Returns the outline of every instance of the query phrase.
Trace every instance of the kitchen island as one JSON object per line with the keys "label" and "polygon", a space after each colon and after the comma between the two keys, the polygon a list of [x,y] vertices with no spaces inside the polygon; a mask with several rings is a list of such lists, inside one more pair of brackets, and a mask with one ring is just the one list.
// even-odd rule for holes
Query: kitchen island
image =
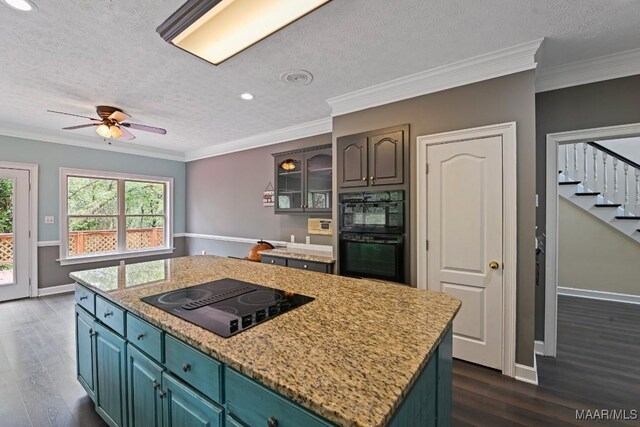
{"label": "kitchen island", "polygon": [[[401,426],[450,425],[451,418],[451,324],[460,306],[459,301],[443,293],[421,291],[413,288],[211,256],[193,256],[72,273],[71,277],[78,283],[76,294],[77,356],[78,378],[96,404],[97,412],[111,425],[133,426],[152,425],[175,426],[199,425],[208,426]],[[230,278],[310,296],[315,300],[228,338],[224,338],[146,303],[140,298],[225,278]]]}

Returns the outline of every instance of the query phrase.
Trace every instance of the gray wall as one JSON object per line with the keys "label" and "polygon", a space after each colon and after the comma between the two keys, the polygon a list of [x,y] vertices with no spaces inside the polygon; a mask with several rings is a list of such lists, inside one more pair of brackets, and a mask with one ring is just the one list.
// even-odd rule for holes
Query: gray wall
{"label": "gray wall", "polygon": [[[546,190],[545,186],[546,166],[546,135],[552,133],[634,123],[640,122],[640,76],[629,77],[540,93],[536,94],[536,170],[536,186],[540,204],[535,217],[539,235],[545,231]],[[536,340],[544,340],[544,259],[541,259],[540,271],[542,276],[536,289]]]}
{"label": "gray wall", "polygon": [[[340,116],[333,118],[333,139],[341,136],[408,123],[410,124],[410,158],[414,160],[417,136],[513,121],[517,122],[518,156],[518,238],[517,329],[517,363],[533,366],[533,358],[535,262],[534,247],[535,207],[535,118],[534,71],[528,71],[394,103]],[[418,263],[415,245],[411,246],[411,282],[415,287]],[[411,233],[415,234],[417,218],[415,203],[410,203],[411,221]],[[416,183],[416,171],[411,160],[411,184]],[[411,200],[415,200],[415,186],[410,190]]]}
{"label": "gray wall", "polygon": [[[118,265],[120,260],[98,262],[61,266],[57,260],[60,256],[60,252],[59,246],[54,246],[38,247],[38,288],[40,289],[72,283],[72,281],[69,277],[70,272],[113,266]],[[174,252],[170,255],[160,255],[156,256],[135,258],[126,260],[127,263],[136,263],[171,257],[185,256],[186,252],[186,237],[176,237],[174,240]]]}
{"label": "gray wall", "polygon": [[[274,153],[327,144],[332,144],[331,134],[325,134],[205,159],[194,161],[187,164],[187,188],[186,193],[187,233],[271,240],[289,241],[291,233],[295,235],[296,242],[304,243],[307,232],[307,220],[311,217],[324,217],[320,215],[297,214],[285,215],[275,215],[273,207],[262,207],[263,193],[269,182],[274,184]],[[205,250],[213,254],[239,256],[245,256],[251,245],[190,238],[188,246],[189,253],[198,253]],[[333,242],[331,237],[311,235],[311,243],[329,245]]]}
{"label": "gray wall", "polygon": [[640,244],[635,240],[613,228],[590,213],[561,197],[559,201],[558,236],[558,287],[565,287],[633,295],[640,295]]}

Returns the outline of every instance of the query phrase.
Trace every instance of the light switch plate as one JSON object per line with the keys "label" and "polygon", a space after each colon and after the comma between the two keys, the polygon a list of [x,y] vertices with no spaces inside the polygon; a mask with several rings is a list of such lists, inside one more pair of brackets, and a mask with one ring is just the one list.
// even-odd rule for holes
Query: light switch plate
{"label": "light switch plate", "polygon": [[45,216],[44,219],[44,223],[47,224],[54,224],[55,222],[55,217],[53,216]]}

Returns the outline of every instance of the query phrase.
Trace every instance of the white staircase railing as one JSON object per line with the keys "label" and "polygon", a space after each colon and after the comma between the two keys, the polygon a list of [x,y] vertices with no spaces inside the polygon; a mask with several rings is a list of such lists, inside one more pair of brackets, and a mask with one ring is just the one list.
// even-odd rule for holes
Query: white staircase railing
{"label": "white staircase railing", "polygon": [[598,204],[609,204],[618,205],[625,216],[640,216],[640,164],[624,157],[595,142],[580,142],[565,144],[559,151],[558,164],[561,175],[565,181],[580,181],[583,191],[588,192],[600,193],[598,199]]}

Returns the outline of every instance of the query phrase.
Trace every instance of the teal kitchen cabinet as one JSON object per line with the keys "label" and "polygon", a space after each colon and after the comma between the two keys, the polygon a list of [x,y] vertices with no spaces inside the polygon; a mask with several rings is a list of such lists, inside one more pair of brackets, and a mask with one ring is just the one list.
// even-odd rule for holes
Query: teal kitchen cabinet
{"label": "teal kitchen cabinet", "polygon": [[163,427],[223,427],[223,409],[212,403],[208,400],[173,376],[164,372],[162,375],[162,391],[161,396],[164,400],[163,405]]}
{"label": "teal kitchen cabinet", "polygon": [[134,347],[129,343],[127,346],[127,379],[128,401],[128,417],[129,427],[160,427],[162,424],[162,401],[161,397],[162,373],[164,369],[154,362],[148,357]]}
{"label": "teal kitchen cabinet", "polygon": [[80,305],[76,305],[75,310],[76,334],[76,365],[77,379],[86,391],[90,398],[95,402],[95,351],[94,340],[93,319]]}
{"label": "teal kitchen cabinet", "polygon": [[127,426],[126,398],[127,394],[126,379],[126,341],[122,338],[95,320],[93,326],[95,333],[96,401],[96,410],[108,424],[114,427],[123,427]]}

